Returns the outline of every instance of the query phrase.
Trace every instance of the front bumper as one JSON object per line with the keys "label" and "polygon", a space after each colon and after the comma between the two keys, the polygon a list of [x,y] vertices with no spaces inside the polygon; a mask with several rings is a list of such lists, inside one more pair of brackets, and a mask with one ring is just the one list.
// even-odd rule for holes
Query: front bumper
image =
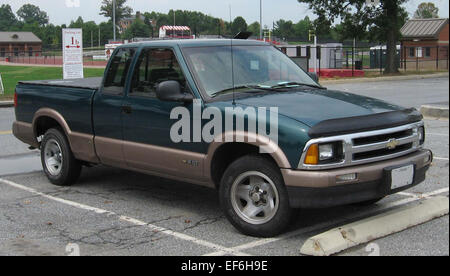
{"label": "front bumper", "polygon": [[[304,171],[283,169],[282,173],[288,193],[291,207],[296,208],[325,208],[361,202],[382,197],[408,189],[419,184],[425,180],[426,173],[429,168],[433,158],[432,152],[428,150],[421,150],[402,157],[390,160],[359,166],[338,169],[319,171]],[[385,172],[385,168],[396,167],[409,164],[414,164],[415,168],[414,181],[412,185],[407,186],[394,190],[391,189],[391,184]],[[356,173],[357,177],[355,180],[347,182],[337,182],[337,176],[349,174]]]}

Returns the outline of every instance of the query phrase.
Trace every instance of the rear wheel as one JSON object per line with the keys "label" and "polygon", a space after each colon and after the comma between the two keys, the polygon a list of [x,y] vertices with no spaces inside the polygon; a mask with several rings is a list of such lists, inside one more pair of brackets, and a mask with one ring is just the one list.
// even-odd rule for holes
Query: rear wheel
{"label": "rear wheel", "polygon": [[44,172],[51,183],[60,186],[68,186],[74,183],[79,178],[81,171],[81,165],[79,161],[75,159],[69,145],[67,138],[61,130],[53,128],[47,131],[45,134],[41,144],[41,160]]}
{"label": "rear wheel", "polygon": [[221,182],[220,192],[221,204],[228,219],[238,230],[245,234],[260,237],[272,237],[281,233],[289,224],[292,215],[292,211],[289,205],[288,195],[278,168],[271,161],[259,156],[245,156],[232,163],[225,172]]}

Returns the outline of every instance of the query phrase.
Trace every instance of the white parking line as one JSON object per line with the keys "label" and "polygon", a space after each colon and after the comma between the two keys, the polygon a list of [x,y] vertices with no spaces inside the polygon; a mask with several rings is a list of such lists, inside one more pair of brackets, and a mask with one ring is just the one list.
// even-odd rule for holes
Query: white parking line
{"label": "white parking line", "polygon": [[[306,233],[326,228],[330,226],[329,222],[325,222],[320,224],[297,230],[280,236],[276,238],[268,238],[259,240],[238,246],[230,248],[230,250],[243,251],[274,242],[284,240]],[[407,204],[422,199],[427,198],[449,192],[449,188],[444,188],[429,193],[421,194],[417,194],[403,193],[400,195],[405,195],[411,197],[405,199],[386,204],[381,207],[374,210],[370,210],[358,214],[358,217],[362,217],[364,216],[371,215],[372,213]],[[207,256],[222,256],[228,253],[221,251],[211,253],[204,255]],[[338,224],[344,221],[348,221],[349,217],[346,217],[334,223]]]}
{"label": "white parking line", "polygon": [[140,226],[146,226],[151,230],[183,240],[191,242],[201,246],[207,247],[214,250],[222,252],[225,254],[240,256],[250,256],[247,254],[230,249],[220,245],[216,244],[203,240],[181,233],[170,230],[165,228],[150,224],[140,220],[125,216],[119,215],[111,211],[106,210],[90,206],[67,200],[53,196],[40,192],[36,190],[14,182],[6,180],[0,178],[0,183],[19,189],[23,190],[28,192],[48,199],[54,201],[70,206],[80,209],[90,211],[99,214],[103,214],[107,216],[116,216],[119,220],[131,223]]}
{"label": "white parking line", "polygon": [[434,133],[426,133],[426,135],[436,136],[440,136],[449,137],[449,135],[448,134]]}
{"label": "white parking line", "polygon": [[426,193],[410,193],[402,192],[396,194],[401,195],[402,195],[415,198],[426,198],[442,194],[450,191],[449,190],[448,186],[447,188],[443,188],[432,192]]}
{"label": "white parking line", "polygon": [[433,159],[443,161],[449,161],[449,158],[439,157],[433,157]]}

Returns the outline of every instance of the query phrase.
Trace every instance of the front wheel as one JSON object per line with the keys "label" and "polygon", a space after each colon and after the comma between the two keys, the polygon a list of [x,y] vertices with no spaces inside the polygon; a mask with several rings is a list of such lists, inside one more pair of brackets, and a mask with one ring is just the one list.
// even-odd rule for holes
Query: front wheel
{"label": "front wheel", "polygon": [[292,215],[292,211],[289,205],[288,195],[281,175],[279,170],[272,162],[261,156],[245,156],[232,163],[225,172],[221,182],[220,191],[221,204],[227,218],[239,231],[245,234],[258,237],[272,237],[277,235],[284,231],[289,224]]}
{"label": "front wheel", "polygon": [[79,178],[81,170],[81,165],[79,161],[75,159],[71,150],[68,140],[62,131],[58,129],[50,129],[45,134],[41,144],[41,160],[44,172],[51,183],[60,186],[68,186],[74,183]]}

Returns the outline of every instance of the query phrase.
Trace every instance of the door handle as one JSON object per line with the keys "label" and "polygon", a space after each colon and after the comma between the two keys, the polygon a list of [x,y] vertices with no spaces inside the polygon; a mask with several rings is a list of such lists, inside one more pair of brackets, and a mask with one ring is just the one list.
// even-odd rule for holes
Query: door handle
{"label": "door handle", "polygon": [[122,106],[121,108],[123,113],[127,114],[131,114],[132,112],[132,107],[130,106]]}

